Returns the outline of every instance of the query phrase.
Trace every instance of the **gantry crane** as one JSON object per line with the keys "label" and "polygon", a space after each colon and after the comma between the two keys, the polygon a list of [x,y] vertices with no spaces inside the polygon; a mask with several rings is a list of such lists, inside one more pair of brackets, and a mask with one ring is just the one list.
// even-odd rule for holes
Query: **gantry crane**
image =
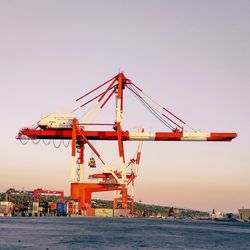
{"label": "gantry crane", "polygon": [[60,200],[63,202],[65,201],[64,196],[64,191],[58,191],[46,190],[39,188],[38,188],[34,190],[33,193],[34,200],[38,199],[41,195],[47,195],[56,196],[60,196]]}
{"label": "gantry crane", "polygon": [[[93,192],[114,191],[114,209],[120,200],[122,204],[122,208],[126,210],[128,207],[128,202],[132,201],[132,213],[133,215],[134,193],[134,181],[138,173],[143,140],[144,141],[230,141],[236,137],[237,133],[205,132],[200,132],[195,130],[185,122],[168,109],[164,107],[148,95],[121,72],[117,75],[80,97],[74,101],[75,108],[69,113],[60,114],[56,113],[49,114],[41,119],[37,124],[35,128],[25,128],[20,130],[17,139],[23,141],[28,139],[35,140],[41,139],[46,140],[72,140],[72,146],[71,187],[71,199],[79,201],[80,211],[84,210],[86,215],[92,215],[91,200],[91,196]],[[133,131],[123,130],[124,89],[129,90],[152,114],[170,130],[169,132],[142,131]],[[119,160],[120,162],[118,169],[113,169],[104,159],[91,141],[95,140],[118,141]],[[90,179],[98,180],[95,182],[84,181],[84,153],[86,144],[92,150],[103,166],[103,171],[89,176]],[[115,96],[116,104],[116,117],[114,123],[93,123],[98,114],[105,106],[112,96]],[[125,161],[124,146],[123,141],[138,141],[139,143],[136,156],[127,163]],[[81,120],[77,119],[76,112],[94,102],[94,104]],[[89,126],[112,126],[112,129],[98,130],[90,130]],[[95,162],[92,158],[89,167],[95,167]],[[128,194],[128,185],[132,186],[131,195]],[[87,100],[85,99],[91,95],[95,96]],[[131,166],[131,171],[127,172],[128,166]]]}

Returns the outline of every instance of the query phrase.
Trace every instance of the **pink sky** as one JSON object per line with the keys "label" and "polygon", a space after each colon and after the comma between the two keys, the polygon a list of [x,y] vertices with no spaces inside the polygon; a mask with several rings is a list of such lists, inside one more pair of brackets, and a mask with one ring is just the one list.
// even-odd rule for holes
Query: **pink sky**
{"label": "pink sky", "polygon": [[[69,193],[70,173],[70,149],[55,149],[51,146],[29,144],[23,147],[15,138],[20,128],[31,125],[40,119],[41,114],[53,112],[114,75],[121,70],[139,86],[165,106],[169,108],[193,126],[205,132],[237,132],[239,137],[230,143],[144,142],[139,176],[136,183],[136,199],[148,203],[207,210],[231,211],[236,212],[239,207],[250,207],[249,191],[250,187],[250,116],[249,112],[250,74],[249,68],[250,64],[250,5],[249,1],[81,1],[23,1],[1,1],[0,6],[0,26],[1,30],[0,51],[0,92],[2,123],[1,128],[0,191],[4,191],[11,186],[17,189],[33,189],[39,187],[50,189],[62,189]],[[148,131],[163,130],[162,126],[136,102],[134,97],[127,95],[126,100],[124,129],[143,127]],[[116,163],[113,153],[117,146],[98,141],[96,145],[108,161]],[[127,151],[133,152],[135,144],[126,143]],[[114,110],[108,117],[114,120]],[[106,193],[97,197],[107,197]]]}

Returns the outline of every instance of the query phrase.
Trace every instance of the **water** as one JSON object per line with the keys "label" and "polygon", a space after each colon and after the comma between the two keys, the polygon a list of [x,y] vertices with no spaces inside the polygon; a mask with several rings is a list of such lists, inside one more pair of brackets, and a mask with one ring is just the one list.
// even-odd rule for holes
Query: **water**
{"label": "water", "polygon": [[99,249],[196,249],[250,249],[250,224],[237,222],[218,222],[210,221],[182,220],[168,221],[164,219],[142,218],[107,218],[85,217],[31,217],[27,218],[19,217],[0,217],[0,249]]}

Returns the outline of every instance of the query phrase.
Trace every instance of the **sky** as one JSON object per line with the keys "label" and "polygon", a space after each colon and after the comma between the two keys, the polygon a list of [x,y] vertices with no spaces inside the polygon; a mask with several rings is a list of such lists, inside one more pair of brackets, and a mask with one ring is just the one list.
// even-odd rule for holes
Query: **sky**
{"label": "sky", "polygon": [[[238,132],[238,137],[231,142],[144,142],[139,175],[136,181],[135,200],[151,204],[165,205],[210,211],[237,212],[238,208],[250,208],[249,192],[250,188],[250,111],[250,70],[250,2],[242,0],[190,1],[181,0],[131,1],[110,0],[102,1],[65,1],[1,0],[0,5],[0,96],[1,122],[0,193],[11,187],[21,190],[31,190],[39,187],[55,190],[64,190],[68,195],[70,191],[70,148],[55,149],[52,145],[46,146],[41,143],[36,145],[31,142],[24,146],[15,138],[21,128],[29,126],[37,122],[43,114],[54,112],[121,71],[148,94],[179,116],[195,128],[205,132]],[[147,131],[169,131],[141,106],[132,95],[126,92],[124,112],[124,129],[132,130],[143,128]],[[116,142],[98,142],[94,144],[105,159],[115,165],[118,157]],[[113,122],[116,114],[112,108],[114,99],[101,118]],[[133,154],[137,146],[136,142],[125,142],[126,159]],[[103,198],[112,197],[112,193],[101,193],[93,196]],[[92,155],[86,149],[86,158]],[[86,168],[86,174],[92,171]]]}

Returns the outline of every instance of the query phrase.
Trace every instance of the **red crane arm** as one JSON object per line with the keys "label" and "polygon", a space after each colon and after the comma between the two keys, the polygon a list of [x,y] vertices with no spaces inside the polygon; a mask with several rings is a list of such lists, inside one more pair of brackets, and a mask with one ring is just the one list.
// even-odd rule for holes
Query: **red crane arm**
{"label": "red crane arm", "polygon": [[[172,132],[137,132],[121,131],[121,136],[123,141],[177,141],[230,141],[236,137],[237,137],[237,133],[209,132],[184,132],[180,131]],[[17,139],[23,139],[27,138],[32,139],[65,139],[72,140],[72,129],[58,129],[40,130],[25,128],[19,132]],[[77,137],[81,138],[82,134],[89,140],[118,140],[118,133],[115,131],[89,131],[81,130],[77,132]]]}

